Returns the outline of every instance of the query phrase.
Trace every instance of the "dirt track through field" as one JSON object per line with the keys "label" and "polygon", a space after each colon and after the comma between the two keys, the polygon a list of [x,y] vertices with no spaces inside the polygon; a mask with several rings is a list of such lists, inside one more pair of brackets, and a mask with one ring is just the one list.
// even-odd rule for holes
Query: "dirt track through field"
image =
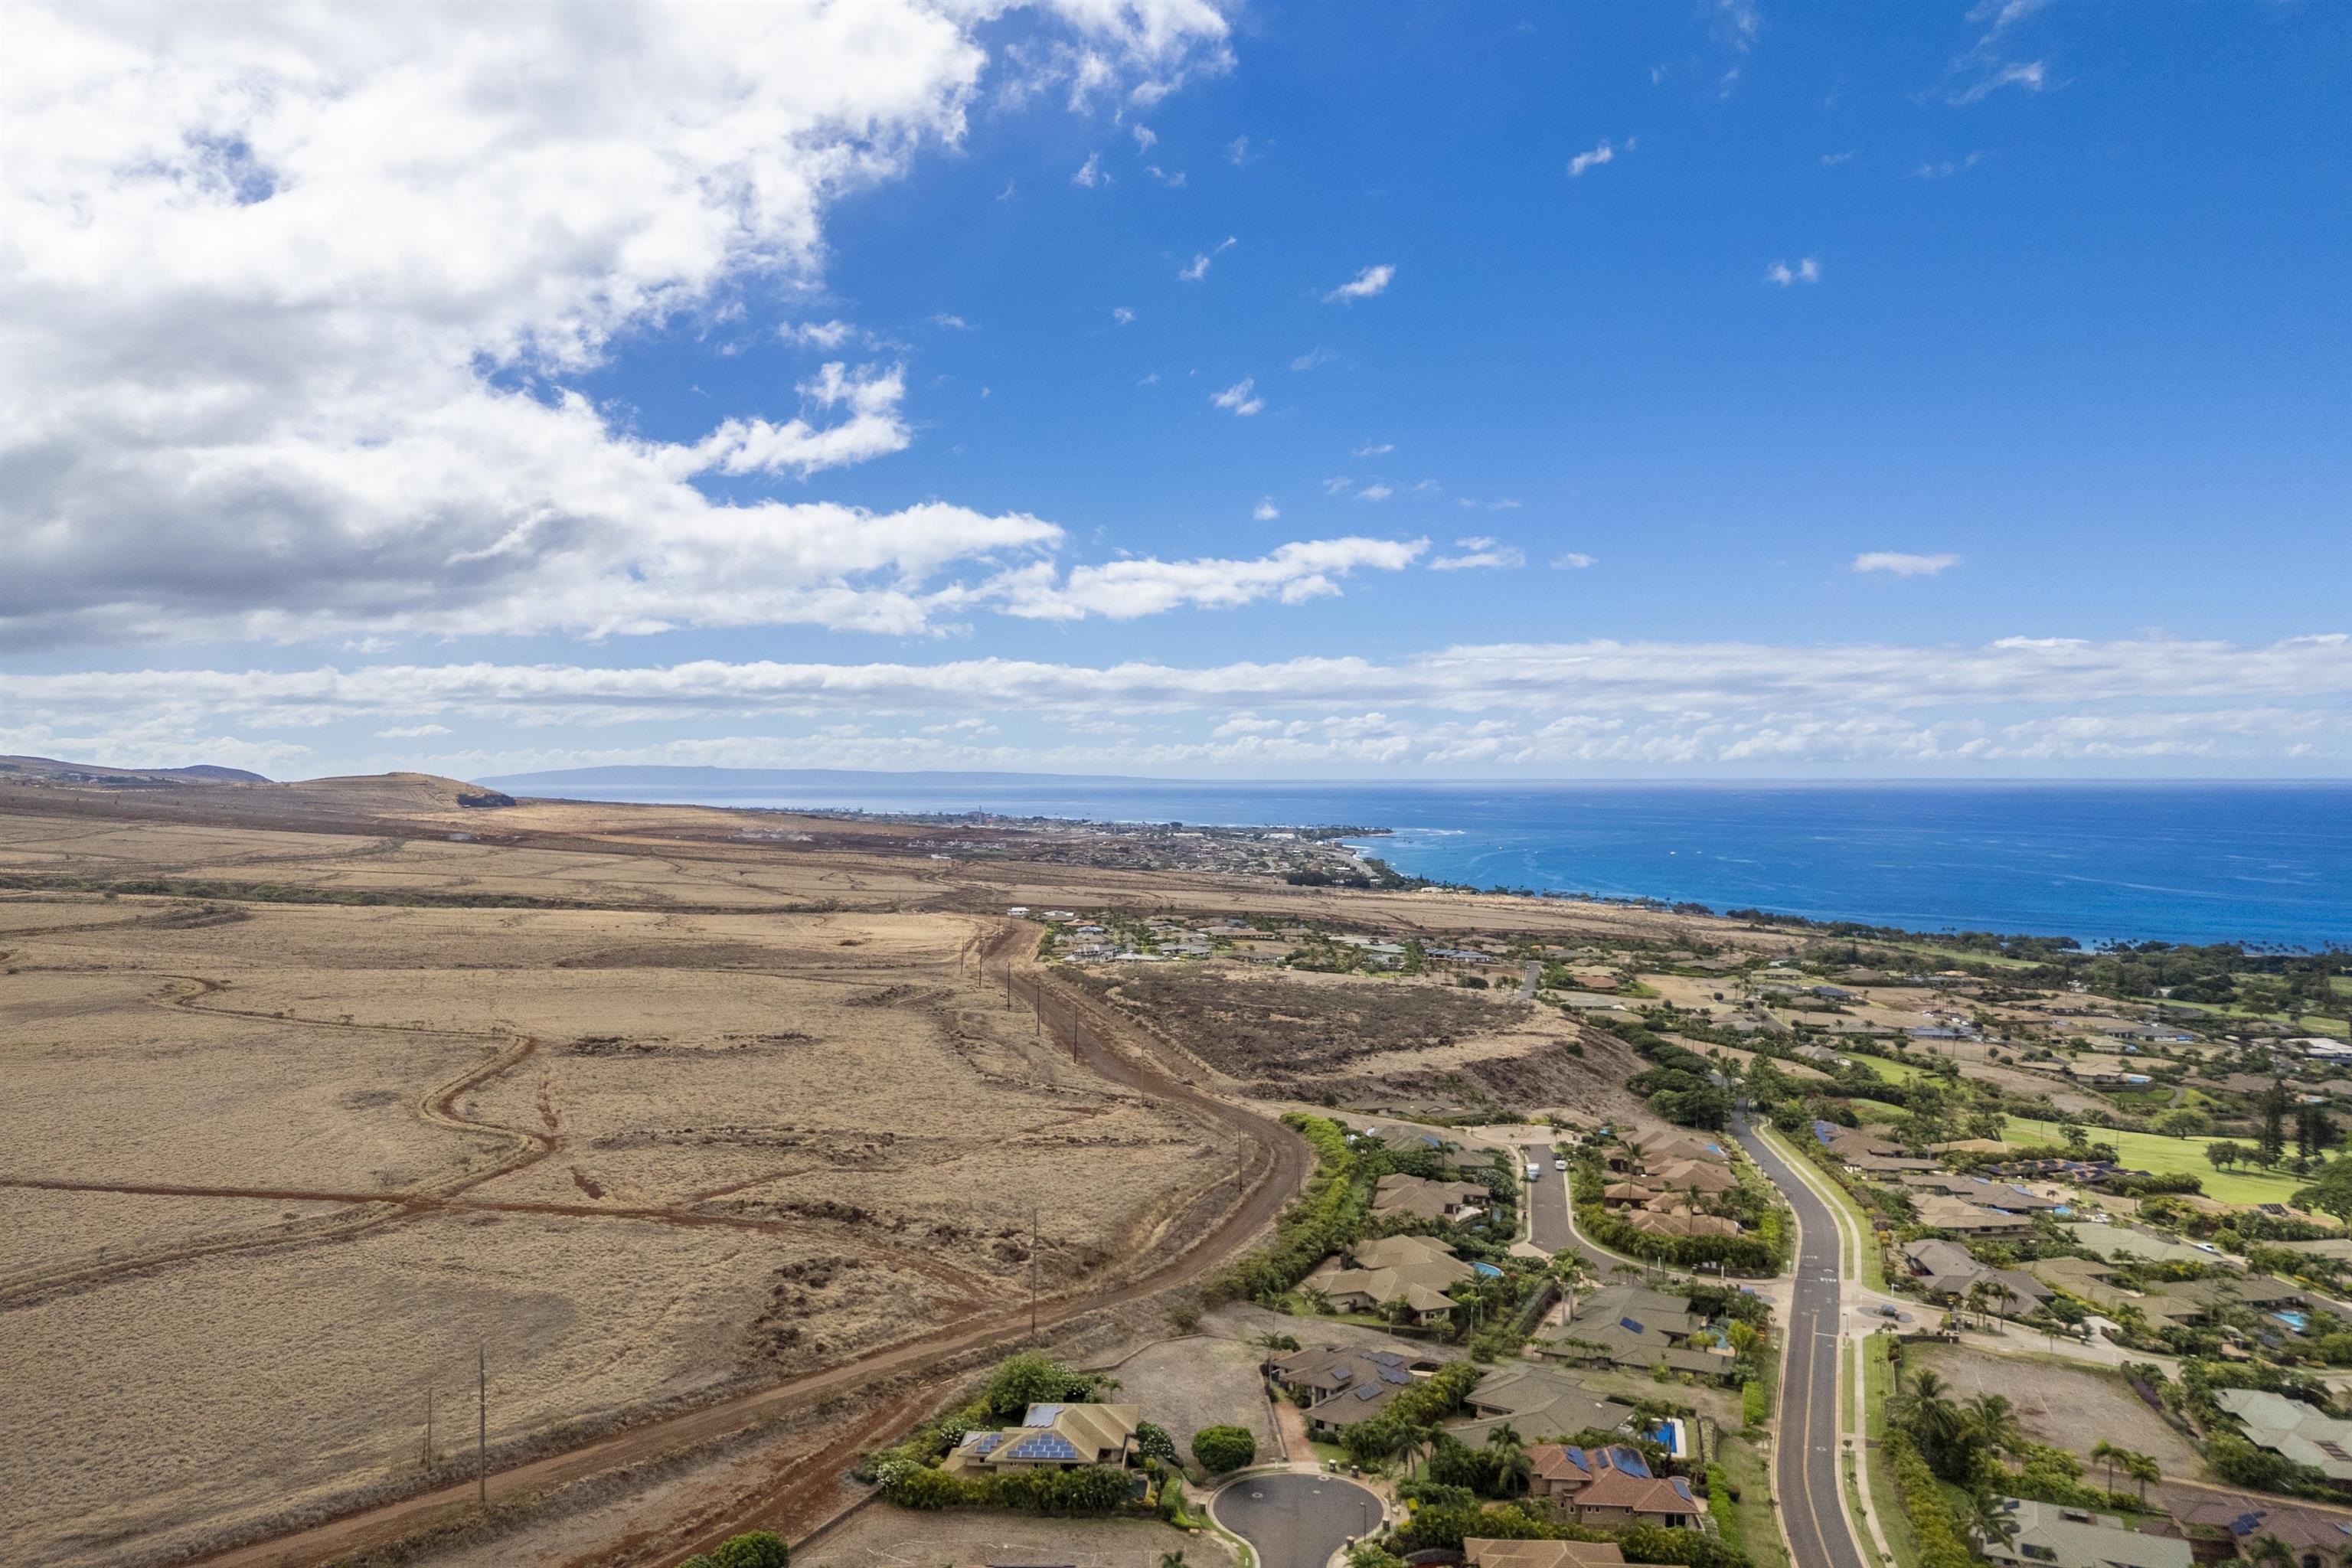
{"label": "dirt track through field", "polygon": [[[1143,1275],[1090,1292],[1044,1298],[1034,1308],[1039,1332],[1098,1310],[1135,1302],[1210,1275],[1244,1247],[1304,1184],[1311,1157],[1305,1142],[1267,1116],[1200,1091],[1162,1068],[1146,1040],[1105,1010],[1034,973],[1017,973],[1013,951],[1029,941],[1025,928],[1009,923],[999,929],[979,953],[983,973],[992,965],[1004,975],[1009,995],[1046,1008],[1037,1028],[1097,1077],[1160,1101],[1181,1104],[1244,1141],[1254,1153],[1234,1177],[1239,1199],[1180,1250]],[[649,1421],[558,1454],[510,1466],[488,1478],[493,1499],[511,1499],[571,1484],[673,1451],[698,1447],[894,1376],[920,1373],[969,1352],[1017,1342],[1028,1336],[1031,1308],[1024,1301],[947,1321],[918,1337],[878,1347],[845,1363],[689,1412]],[[425,1492],[296,1532],[198,1559],[209,1568],[295,1568],[387,1543],[473,1507],[476,1488],[469,1483]],[[779,1466],[775,1482],[729,1504],[722,1519],[701,1522],[698,1542],[719,1540],[755,1521],[775,1521],[797,1531],[815,1522],[811,1510],[837,1492],[841,1467],[892,1426],[870,1415],[856,1420],[819,1456]],[[891,1420],[902,1421],[944,1395],[955,1380],[940,1373],[921,1381],[887,1407]],[[599,1563],[671,1562],[695,1547],[661,1544],[653,1557],[598,1556]],[[647,1546],[667,1532],[648,1530]]]}

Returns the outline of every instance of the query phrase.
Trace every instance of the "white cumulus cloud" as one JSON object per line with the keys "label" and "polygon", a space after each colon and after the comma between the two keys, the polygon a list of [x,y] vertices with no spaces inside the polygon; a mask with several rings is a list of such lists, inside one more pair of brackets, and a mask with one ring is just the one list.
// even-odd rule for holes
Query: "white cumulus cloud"
{"label": "white cumulus cloud", "polygon": [[1815,284],[1821,280],[1822,273],[1816,258],[1807,257],[1799,261],[1793,268],[1784,261],[1776,260],[1768,267],[1765,273],[1765,280],[1784,289],[1796,284]]}
{"label": "white cumulus cloud", "polygon": [[1253,395],[1254,378],[1245,377],[1233,385],[1211,395],[1210,401],[1214,406],[1230,411],[1239,417],[1254,416],[1265,407],[1263,399]]}
{"label": "white cumulus cloud", "polygon": [[1381,264],[1365,268],[1352,279],[1338,287],[1323,296],[1325,302],[1349,302],[1375,297],[1385,291],[1393,279],[1396,269],[1392,265]]}

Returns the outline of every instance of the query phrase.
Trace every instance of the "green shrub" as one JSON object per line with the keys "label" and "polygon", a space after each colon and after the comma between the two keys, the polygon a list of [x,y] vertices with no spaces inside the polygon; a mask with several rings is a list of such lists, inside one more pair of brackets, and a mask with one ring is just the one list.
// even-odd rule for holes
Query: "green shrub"
{"label": "green shrub", "polygon": [[1897,1429],[1889,1431],[1883,1446],[1892,1455],[1904,1511],[1910,1520],[1919,1545],[1921,1568],[1969,1568],[1975,1558],[1965,1543],[1928,1463],[1906,1433]]}
{"label": "green shrub", "polygon": [[1706,1470],[1708,1512],[1723,1534],[1728,1539],[1737,1539],[1740,1533],[1737,1507],[1731,1497],[1729,1481],[1721,1467],[1710,1465]]}
{"label": "green shrub", "polygon": [[1087,1402],[1092,1400],[1099,1391],[1100,1379],[1075,1372],[1038,1352],[1024,1352],[1008,1358],[992,1376],[982,1394],[989,1417],[1003,1424],[1019,1421],[1034,1403]]}
{"label": "green shrub", "polygon": [[772,1532],[752,1531],[733,1536],[718,1548],[709,1556],[712,1568],[789,1568],[789,1552],[785,1542]]}
{"label": "green shrub", "polygon": [[1769,1416],[1770,1411],[1769,1393],[1766,1384],[1760,1380],[1748,1380],[1742,1388],[1742,1407],[1744,1423],[1748,1429],[1752,1430],[1761,1427]]}
{"label": "green shrub", "polygon": [[1192,1441],[1192,1450],[1195,1458],[1212,1474],[1222,1474],[1249,1465],[1255,1458],[1255,1436],[1245,1427],[1227,1425],[1204,1427],[1196,1433]]}
{"label": "green shrub", "polygon": [[1152,1423],[1139,1422],[1136,1432],[1138,1450],[1141,1457],[1172,1466],[1179,1462],[1179,1453],[1171,1435],[1163,1428]]}

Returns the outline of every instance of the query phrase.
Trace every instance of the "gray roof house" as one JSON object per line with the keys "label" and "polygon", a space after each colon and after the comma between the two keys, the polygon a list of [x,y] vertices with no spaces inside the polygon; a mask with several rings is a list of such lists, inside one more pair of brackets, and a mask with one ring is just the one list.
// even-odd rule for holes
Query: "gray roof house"
{"label": "gray roof house", "polygon": [[2016,1531],[2011,1542],[1990,1540],[1980,1542],[1981,1554],[1995,1563],[2051,1564],[2054,1568],[2194,1568],[2190,1545],[2186,1540],[2142,1534],[2125,1527],[2121,1517],[2026,1500],[2006,1499],[2002,1505]]}
{"label": "gray roof house", "polygon": [[2329,1416],[2317,1408],[2273,1392],[2227,1388],[2214,1393],[2215,1404],[2240,1421],[2250,1442],[2298,1463],[2319,1468],[2333,1481],[2352,1481],[2352,1423]]}

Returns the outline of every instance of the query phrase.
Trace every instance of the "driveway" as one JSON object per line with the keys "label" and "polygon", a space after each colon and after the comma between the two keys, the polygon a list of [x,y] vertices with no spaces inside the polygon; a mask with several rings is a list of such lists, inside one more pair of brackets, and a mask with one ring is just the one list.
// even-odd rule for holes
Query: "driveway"
{"label": "driveway", "polygon": [[1327,1474],[1270,1473],[1231,1482],[1212,1499],[1211,1509],[1219,1523],[1246,1540],[1259,1555],[1261,1568],[1323,1568],[1329,1557],[1350,1539],[1374,1531],[1383,1519],[1383,1503],[1371,1491],[1349,1480]]}

